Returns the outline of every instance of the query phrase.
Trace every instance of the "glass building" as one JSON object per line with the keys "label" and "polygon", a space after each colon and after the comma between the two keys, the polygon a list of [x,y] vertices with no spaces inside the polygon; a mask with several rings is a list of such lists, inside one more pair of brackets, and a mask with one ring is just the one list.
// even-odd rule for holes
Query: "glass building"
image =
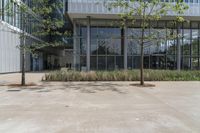
{"label": "glass building", "polygon": [[[118,7],[110,11],[106,8],[103,1],[97,0],[68,0],[67,13],[73,25],[74,37],[73,45],[74,57],[74,68],[78,70],[105,70],[128,69],[138,69],[140,66],[140,50],[139,39],[141,35],[141,23],[139,19],[131,26],[127,24],[125,29],[120,28],[118,13],[121,11]],[[188,69],[196,70],[200,70],[200,1],[196,0],[190,1],[184,0],[191,7],[185,12],[184,16],[188,21],[177,25],[173,23],[173,14],[169,14],[165,19],[154,22],[150,22],[151,28],[145,30],[145,34],[148,34],[156,30],[158,38],[166,38],[161,41],[151,41],[145,44],[144,55],[144,67],[147,69],[167,69],[174,70],[179,69],[190,70]],[[171,35],[180,34],[175,38],[167,38],[169,31]]]}
{"label": "glass building", "polygon": [[[27,54],[27,71],[36,70],[52,69],[55,64],[60,67],[72,67],[77,70],[107,70],[130,69],[138,69],[140,66],[140,50],[139,39],[141,36],[141,21],[137,20],[133,25],[126,24],[126,28],[121,28],[120,22],[118,14],[122,11],[120,8],[116,8],[109,11],[105,6],[104,0],[60,0],[64,6],[60,9],[56,9],[54,16],[65,20],[65,26],[60,31],[73,31],[73,37],[67,37],[69,36],[53,38],[63,41],[66,45],[66,47],[54,48],[46,48],[41,50],[38,57],[34,57],[30,54]],[[144,67],[147,69],[167,69],[174,70],[178,69],[191,70],[200,70],[200,0],[183,0],[188,4],[189,8],[184,14],[184,17],[189,21],[177,25],[173,23],[174,13],[169,13],[167,17],[162,20],[149,23],[153,28],[148,28],[145,30],[145,34],[156,33],[156,37],[161,38],[166,38],[161,41],[155,41],[147,42],[144,51]],[[13,32],[20,32],[22,28],[21,21],[21,15],[19,11],[19,4],[15,3],[10,5],[14,12],[18,12],[11,17],[4,10],[6,3],[8,3],[12,0],[0,0],[0,73],[14,72],[18,72],[21,70],[20,61],[20,50],[16,48],[20,43],[20,35]],[[25,28],[26,31],[29,35],[28,41],[30,45],[36,41],[45,40],[47,39],[33,34],[35,31],[40,29],[34,28],[40,20],[36,19],[32,22],[33,15],[29,14],[30,20]],[[22,2],[30,7],[33,7],[31,0],[17,0],[18,2]],[[180,36],[176,38],[167,38],[169,33],[172,35],[179,34]],[[163,0],[163,2],[169,2],[169,0]],[[111,2],[116,0],[110,0]]]}
{"label": "glass building", "polygon": [[[31,0],[26,0],[13,2],[12,0],[0,0],[0,73],[4,73],[17,72],[21,71],[21,64],[20,51],[17,47],[21,44],[20,34],[18,33],[22,32],[22,29],[26,32],[28,36],[26,38],[26,43],[31,45],[33,43],[37,41],[41,41],[42,38],[39,36],[35,36],[31,34],[39,29],[36,28],[32,28],[40,21],[34,16],[36,15],[29,13],[27,13],[27,23],[25,27],[22,23],[22,14],[20,11],[20,4],[25,4],[29,7],[33,6],[31,2]],[[28,71],[32,70],[33,66],[33,59],[31,54],[27,53],[26,56],[27,58],[26,63],[26,70]],[[38,57],[38,62],[40,62],[40,66],[38,63],[38,69],[39,67],[42,71],[42,64],[43,60],[41,56],[39,59]],[[9,12],[8,10],[9,7]]]}
{"label": "glass building", "polygon": [[[45,42],[49,41],[46,35],[39,35],[33,34],[39,31],[38,25],[40,24],[41,20],[38,15],[32,12],[31,8],[38,5],[34,5],[32,0],[0,0],[0,73],[20,72],[21,70],[21,52],[19,48],[17,48],[21,43],[21,37],[20,32],[21,34],[23,29],[26,33],[26,45],[31,45],[35,43],[36,42]],[[64,58],[61,54],[64,50],[60,48],[44,48],[46,49],[41,49],[37,51],[37,56],[33,56],[32,54],[27,52],[26,55],[26,70],[29,71],[38,71],[46,69],[52,69],[56,67],[55,63],[65,62],[60,59],[60,58]],[[64,7],[60,7],[60,9],[56,9],[53,13],[53,17],[64,20]],[[26,21],[26,25],[24,25],[23,21],[23,17],[24,13],[20,12],[20,5],[23,5],[21,4],[27,5],[29,9],[27,13],[26,14],[27,18]],[[59,2],[64,4],[66,0],[59,0]],[[65,38],[59,38],[61,41],[66,42]],[[54,64],[52,65],[47,65],[49,64]],[[48,1],[51,2],[53,1]],[[9,12],[8,10],[9,7]]]}

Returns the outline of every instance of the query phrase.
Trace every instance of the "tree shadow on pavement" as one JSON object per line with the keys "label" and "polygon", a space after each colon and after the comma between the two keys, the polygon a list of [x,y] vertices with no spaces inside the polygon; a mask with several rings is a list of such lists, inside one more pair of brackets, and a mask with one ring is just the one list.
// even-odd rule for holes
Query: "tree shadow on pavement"
{"label": "tree shadow on pavement", "polygon": [[22,86],[24,87],[18,86],[7,86],[7,91],[13,92],[12,91],[12,90],[15,91],[15,90],[18,91],[20,90],[21,92],[22,90],[35,91],[41,93],[46,93],[58,90],[66,91],[70,91],[72,90],[77,91],[81,93],[95,93],[107,91],[114,92],[120,94],[125,94],[127,93],[127,89],[125,89],[125,85],[117,83],[110,82],[42,82],[42,83],[38,85],[34,84],[33,86]]}
{"label": "tree shadow on pavement", "polygon": [[70,84],[66,84],[65,83],[64,88],[74,89],[72,90],[80,91],[82,93],[96,93],[100,92],[107,91],[115,92],[121,94],[126,94],[127,92],[128,91],[123,88],[123,85],[112,83],[96,82],[90,82],[88,83],[76,83]]}
{"label": "tree shadow on pavement", "polygon": [[81,82],[83,83],[77,82],[44,82],[40,85],[29,88],[26,89],[28,90],[40,92],[49,92],[59,90],[66,91],[75,90],[73,91],[78,91],[82,93],[96,93],[100,92],[107,91],[115,92],[121,94],[126,94],[127,92],[128,91],[124,89],[124,85],[121,85],[116,83],[112,83],[96,82]]}

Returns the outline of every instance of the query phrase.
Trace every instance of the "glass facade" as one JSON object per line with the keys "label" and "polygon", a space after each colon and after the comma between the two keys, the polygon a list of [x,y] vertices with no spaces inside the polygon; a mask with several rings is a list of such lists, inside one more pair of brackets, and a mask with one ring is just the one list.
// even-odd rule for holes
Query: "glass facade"
{"label": "glass facade", "polygon": [[[22,16],[22,13],[20,11],[20,7],[19,7],[21,3],[19,2],[14,2],[11,0],[0,0],[0,20],[1,20],[17,28],[22,29],[22,25],[23,26],[21,22],[24,19],[20,16]],[[35,25],[37,25],[38,22],[39,24],[39,19],[35,17],[35,15],[30,13],[26,15],[28,18],[26,19],[27,25],[26,23],[25,31],[30,34],[37,31],[38,30]],[[33,6],[31,0],[23,0],[22,2],[27,5],[27,6],[31,8]],[[39,36],[36,37],[40,38]],[[9,11],[8,9],[9,7]]]}
{"label": "glass facade", "polygon": [[[150,26],[155,28],[149,28],[145,30],[145,34],[147,35],[152,33],[156,33],[156,37],[163,38],[161,41],[153,40],[149,42],[145,42],[144,55],[144,67],[147,69],[169,69],[173,70],[177,69],[178,45],[179,43],[180,47],[180,55],[181,59],[180,61],[182,69],[200,69],[200,22],[185,22],[179,25],[179,29],[172,21],[159,21],[157,22],[152,22]],[[127,32],[128,34],[124,42],[124,30],[117,26],[111,21],[106,20],[91,20],[90,33],[90,64],[91,70],[107,70],[124,69],[124,56],[127,56],[127,69],[138,69],[140,66],[140,40],[141,34],[140,21],[136,22],[134,27],[128,27]],[[80,53],[75,56],[80,56],[79,60],[76,61],[79,70],[82,70],[88,66],[86,66],[87,56],[87,30],[86,21],[82,20],[77,22],[77,30],[79,38],[76,41],[78,49],[80,49]],[[173,35],[174,34],[179,34],[179,37],[169,39],[168,37],[167,37],[169,33]],[[127,53],[124,53],[124,45],[125,41],[127,46]]]}
{"label": "glass facade", "polygon": [[[123,68],[123,47],[121,43],[121,34],[122,30],[120,28],[112,27],[104,27],[94,26],[92,27],[91,28],[91,47],[90,45],[91,70],[111,70],[119,68]],[[80,35],[82,36],[80,40],[80,51],[81,61],[79,62],[84,62],[86,57],[86,53],[87,41],[86,42],[87,35],[87,31],[86,27],[80,27]],[[81,66],[79,67],[85,67],[86,63],[81,63]]]}

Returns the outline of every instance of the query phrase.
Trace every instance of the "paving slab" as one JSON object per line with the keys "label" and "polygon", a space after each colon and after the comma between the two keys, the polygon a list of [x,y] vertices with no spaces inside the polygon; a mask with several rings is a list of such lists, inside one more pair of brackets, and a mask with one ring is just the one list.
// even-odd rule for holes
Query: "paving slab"
{"label": "paving slab", "polygon": [[[147,82],[156,85],[156,87],[143,88],[130,86],[133,82],[41,82],[40,80],[44,73],[29,73],[27,76],[27,82],[32,82],[38,84],[38,86],[28,87],[23,88],[17,87],[0,86],[0,133],[200,133],[200,82]],[[8,75],[0,75],[0,81],[3,79],[11,83],[18,82],[20,78],[20,74],[12,74]]]}

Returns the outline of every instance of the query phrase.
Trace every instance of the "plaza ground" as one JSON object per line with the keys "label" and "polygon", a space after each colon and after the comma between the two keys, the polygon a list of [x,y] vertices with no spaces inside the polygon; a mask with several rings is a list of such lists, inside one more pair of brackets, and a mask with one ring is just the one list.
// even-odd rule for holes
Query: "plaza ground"
{"label": "plaza ground", "polygon": [[200,82],[150,82],[156,85],[156,87],[142,88],[130,86],[131,82],[41,82],[40,80],[45,73],[29,73],[27,76],[27,82],[38,84],[38,86],[27,87],[23,88],[3,86],[7,84],[19,83],[20,75],[18,74],[12,74],[0,75],[0,132],[3,133],[200,133]]}

